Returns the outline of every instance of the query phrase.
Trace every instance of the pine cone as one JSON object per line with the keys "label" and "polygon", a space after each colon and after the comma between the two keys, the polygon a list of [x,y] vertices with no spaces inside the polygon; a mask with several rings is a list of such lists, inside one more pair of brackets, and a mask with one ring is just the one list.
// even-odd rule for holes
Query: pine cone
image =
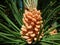
{"label": "pine cone", "polygon": [[40,27],[43,22],[42,20],[41,13],[40,11],[37,11],[37,9],[33,9],[32,11],[25,10],[25,13],[23,15],[23,21],[24,25],[22,25],[21,30],[21,32],[20,32],[22,36],[22,38],[26,39],[26,40],[30,45],[34,39],[35,40],[36,40],[37,36],[39,33]]}

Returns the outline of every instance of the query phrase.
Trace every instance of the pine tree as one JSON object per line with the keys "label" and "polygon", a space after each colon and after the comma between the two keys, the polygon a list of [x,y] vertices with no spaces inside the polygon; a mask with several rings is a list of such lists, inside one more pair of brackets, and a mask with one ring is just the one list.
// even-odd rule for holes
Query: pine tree
{"label": "pine tree", "polygon": [[[44,3],[46,2],[43,3],[44,5],[40,4],[42,5],[41,10],[39,10],[36,8],[40,5],[38,5],[38,0],[23,0],[23,5],[22,9],[19,9],[17,6],[16,1],[12,0],[5,0],[7,5],[8,5],[8,9],[10,10],[9,14],[8,12],[6,12],[5,8],[6,10],[6,6],[0,5],[0,16],[2,20],[0,20],[0,44],[2,44],[6,45],[4,44],[9,45],[60,45],[60,41],[59,43],[60,39],[60,31],[59,33],[57,28],[59,28],[60,26],[60,24],[57,23],[57,19],[60,19],[59,17],[56,17],[55,19],[55,17],[60,10],[60,5],[55,6],[57,2],[57,0],[49,0],[48,4],[46,4],[46,6],[44,6],[45,4]],[[8,17],[11,16],[13,17]]]}

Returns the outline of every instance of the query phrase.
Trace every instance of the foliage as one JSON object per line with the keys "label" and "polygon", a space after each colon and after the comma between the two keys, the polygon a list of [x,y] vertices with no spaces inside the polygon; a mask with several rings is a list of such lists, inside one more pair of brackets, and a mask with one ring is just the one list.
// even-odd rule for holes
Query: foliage
{"label": "foliage", "polygon": [[[23,25],[22,18],[23,16],[24,9],[22,9],[22,10],[18,9],[18,7],[17,8],[16,1],[13,0],[5,0],[6,3],[6,2],[9,8],[9,9],[11,11],[12,14],[11,15],[13,16],[13,18],[10,18],[9,15],[6,14],[5,10],[6,6],[2,6],[2,5],[0,5],[0,17],[3,17],[1,19],[4,20],[4,22],[0,20],[0,45],[2,42],[3,44],[8,44],[9,45],[10,44],[10,45],[27,45],[27,42],[25,41],[26,40],[21,38],[21,35],[20,35],[20,28]],[[56,17],[56,18],[54,18],[60,10],[60,5],[57,5],[57,6],[53,6],[56,5],[57,2],[57,0],[49,0],[48,3],[46,4],[46,6],[42,5],[41,13],[42,11],[43,23],[44,25],[43,25],[43,28],[40,29],[40,32],[39,35],[38,34],[37,41],[36,42],[34,42],[31,45],[33,45],[34,44],[35,45],[36,44],[36,45],[42,44],[42,45],[60,45],[60,42],[59,42],[60,41],[60,36],[59,36],[60,35],[60,32],[57,34],[56,35],[53,35],[52,36],[48,34],[49,32],[52,31],[52,30],[60,27],[60,24],[57,24],[57,20],[59,18],[60,19],[60,17]],[[38,41],[38,38],[44,28],[44,37],[40,41]],[[56,25],[53,26],[51,26],[52,24],[56,23]],[[16,22],[12,20],[14,18],[14,20],[16,20]],[[48,29],[51,27],[51,29],[49,30]],[[18,25],[16,23],[18,23]],[[51,22],[51,21],[53,21]],[[44,4],[44,3],[43,3]],[[19,11],[20,10],[20,11]]]}

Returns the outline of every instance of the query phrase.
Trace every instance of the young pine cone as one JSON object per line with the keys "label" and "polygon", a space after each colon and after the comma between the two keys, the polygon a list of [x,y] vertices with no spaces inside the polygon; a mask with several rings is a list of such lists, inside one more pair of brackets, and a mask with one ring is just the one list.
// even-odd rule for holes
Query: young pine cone
{"label": "young pine cone", "polygon": [[21,32],[20,32],[22,36],[22,38],[26,39],[27,43],[30,44],[32,43],[32,41],[36,40],[38,33],[39,35],[40,25],[41,25],[43,21],[42,22],[41,12],[39,11],[36,10],[38,9],[34,9],[31,11],[25,10],[25,13],[23,15],[23,21],[24,25],[22,25],[21,30]]}
{"label": "young pine cone", "polygon": [[57,34],[57,30],[55,29],[48,34],[53,35]]}

